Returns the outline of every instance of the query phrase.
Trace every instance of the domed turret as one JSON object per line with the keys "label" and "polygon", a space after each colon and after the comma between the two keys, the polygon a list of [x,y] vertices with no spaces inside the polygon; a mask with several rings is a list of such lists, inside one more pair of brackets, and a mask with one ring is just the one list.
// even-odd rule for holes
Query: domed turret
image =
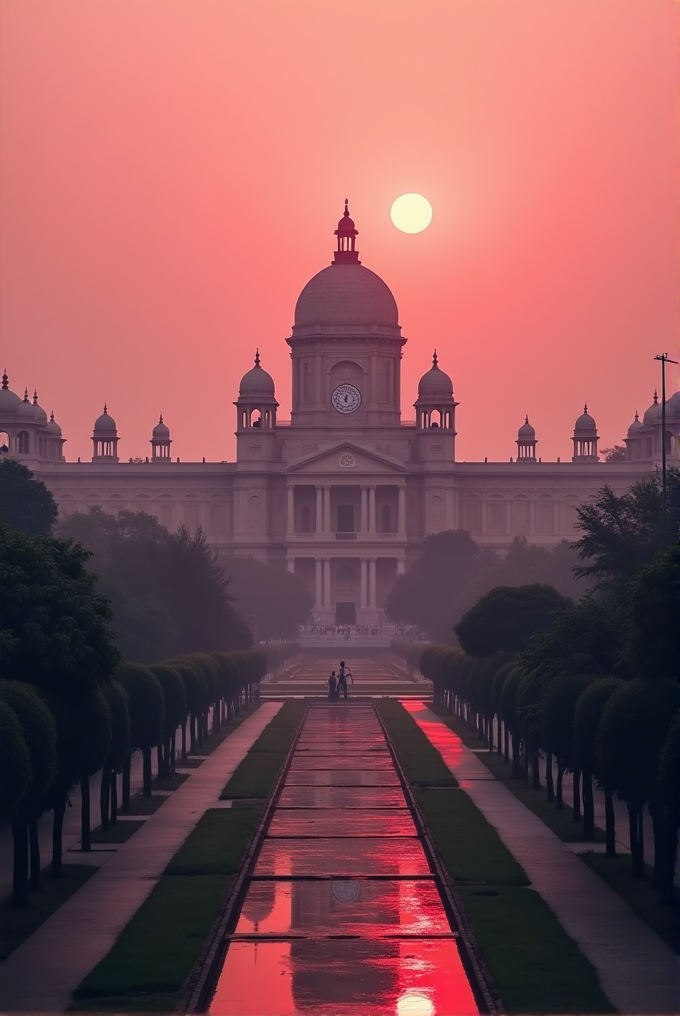
{"label": "domed turret", "polygon": [[439,368],[437,353],[435,348],[433,355],[433,359],[432,366],[421,378],[418,385],[418,400],[432,397],[439,398],[442,396],[453,398],[453,383],[450,376]]}
{"label": "domed turret", "polygon": [[263,428],[269,430],[276,426],[276,410],[278,406],[275,397],[275,386],[273,378],[261,367],[259,349],[255,353],[254,366],[242,378],[239,390],[239,397],[235,404],[237,408],[237,430],[256,428]]}
{"label": "domed turret", "polygon": [[256,397],[275,398],[275,384],[273,379],[270,374],[263,369],[260,364],[259,348],[255,354],[254,366],[242,377],[239,389],[239,397]]}
{"label": "domed turret", "polygon": [[0,417],[6,417],[14,414],[21,402],[21,398],[9,389],[8,380],[8,376],[5,370],[2,376],[2,380],[0,388]]}
{"label": "domed turret", "polygon": [[62,436],[62,430],[58,423],[55,420],[54,416],[54,412],[51,412],[49,421],[46,426],[45,429],[51,436],[61,438]]}
{"label": "domed turret", "polygon": [[33,403],[36,423],[42,426],[46,426],[48,422],[48,417],[46,412],[38,403],[38,399],[37,390],[34,390]]}
{"label": "domed turret", "polygon": [[575,423],[572,441],[574,445],[573,462],[598,462],[597,443],[599,439],[597,433],[596,423],[594,419],[588,412],[588,408],[586,404],[582,415],[578,417]]}
{"label": "domed turret", "polygon": [[416,414],[416,425],[418,429],[441,428],[450,431],[454,430],[454,419],[456,403],[453,394],[453,384],[449,375],[439,368],[436,348],[433,353],[432,366],[421,378],[418,387],[418,397],[415,404]]}
{"label": "domed turret", "polygon": [[118,462],[117,449],[118,438],[115,421],[109,413],[105,403],[102,415],[95,421],[92,440],[94,447],[93,461],[104,462]]}
{"label": "domed turret", "polygon": [[524,424],[522,424],[518,430],[518,436],[516,440],[518,448],[518,461],[536,461],[536,456],[535,452],[537,443],[535,429],[529,422],[528,415],[526,415]]}
{"label": "domed turret", "polygon": [[170,450],[171,442],[169,429],[164,422],[162,414],[160,414],[158,424],[153,428],[151,441],[152,459],[154,462],[163,460],[169,463],[170,459]]}
{"label": "domed turret", "polygon": [[666,402],[666,415],[667,423],[669,420],[680,421],[680,391],[676,391]]}
{"label": "domed turret", "polygon": [[36,418],[35,409],[29,398],[27,389],[25,389],[24,397],[16,409],[16,421],[22,424],[36,424]]}
{"label": "domed turret", "polygon": [[659,404],[657,391],[654,391],[653,401],[649,408],[645,412],[643,418],[643,424],[646,426],[652,426],[658,424],[661,418],[661,405]]}
{"label": "domed turret", "polygon": [[629,427],[627,433],[628,438],[632,438],[637,437],[640,431],[644,429],[644,425],[640,422],[638,413],[636,410],[634,420]]}

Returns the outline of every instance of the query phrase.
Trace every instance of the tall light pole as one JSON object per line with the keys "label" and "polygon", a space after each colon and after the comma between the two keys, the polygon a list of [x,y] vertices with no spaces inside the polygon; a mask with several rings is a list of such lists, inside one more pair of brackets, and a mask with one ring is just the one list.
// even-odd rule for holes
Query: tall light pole
{"label": "tall light pole", "polygon": [[661,418],[662,440],[662,476],[663,508],[665,514],[667,503],[667,461],[666,438],[666,376],[665,372],[667,363],[677,364],[678,361],[670,359],[667,353],[656,355],[654,359],[661,362],[662,382]]}

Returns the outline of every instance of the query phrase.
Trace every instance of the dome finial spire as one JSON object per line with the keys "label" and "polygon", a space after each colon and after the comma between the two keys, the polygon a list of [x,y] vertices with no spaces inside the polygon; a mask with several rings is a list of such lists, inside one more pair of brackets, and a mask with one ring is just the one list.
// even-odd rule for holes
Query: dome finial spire
{"label": "dome finial spire", "polygon": [[343,264],[348,263],[359,264],[358,257],[358,253],[355,248],[355,239],[358,234],[353,220],[350,216],[348,204],[348,198],[346,198],[343,215],[338,224],[338,228],[333,232],[337,237],[337,249],[334,256],[334,264]]}
{"label": "dome finial spire", "polygon": [[433,369],[439,369],[438,366],[438,359],[436,347],[433,352],[433,354],[432,365]]}
{"label": "dome finial spire", "polygon": [[260,360],[259,347],[257,347],[254,362],[254,366],[256,367],[260,367]]}
{"label": "dome finial spire", "polygon": [[2,377],[2,389],[4,390],[8,390],[8,377],[7,372],[5,367]]}
{"label": "dome finial spire", "polygon": [[103,409],[103,415],[108,415],[107,405],[105,401]]}

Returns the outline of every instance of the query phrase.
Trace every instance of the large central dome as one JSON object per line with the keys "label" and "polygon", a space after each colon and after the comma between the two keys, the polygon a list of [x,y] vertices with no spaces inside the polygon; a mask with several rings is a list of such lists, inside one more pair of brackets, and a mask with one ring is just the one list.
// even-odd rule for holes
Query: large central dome
{"label": "large central dome", "polygon": [[348,329],[354,333],[363,328],[373,331],[387,329],[393,334],[399,331],[397,304],[389,288],[378,275],[361,265],[355,245],[358,232],[350,215],[346,199],[344,212],[336,230],[337,246],[332,264],[315,275],[302,290],[295,308],[294,334],[308,334],[318,326],[326,333],[338,329],[342,331]]}
{"label": "large central dome", "polygon": [[295,327],[304,327],[319,325],[381,325],[389,327],[398,327],[398,309],[394,297],[389,288],[379,276],[358,263],[334,263],[314,276],[303,289],[298,299],[295,310]]}

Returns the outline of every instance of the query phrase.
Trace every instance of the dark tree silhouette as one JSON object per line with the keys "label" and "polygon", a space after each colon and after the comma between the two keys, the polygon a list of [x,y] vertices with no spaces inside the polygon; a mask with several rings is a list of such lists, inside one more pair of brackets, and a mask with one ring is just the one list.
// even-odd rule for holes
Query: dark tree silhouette
{"label": "dark tree silhouette", "polygon": [[58,511],[53,496],[43,482],[34,478],[32,472],[25,466],[13,458],[4,458],[0,463],[0,518],[11,528],[30,536],[49,534],[57,519]]}
{"label": "dark tree silhouette", "polygon": [[152,777],[151,750],[162,740],[164,717],[164,701],[162,688],[158,680],[148,668],[136,663],[124,663],[119,669],[116,676],[128,696],[130,721],[130,749],[125,763],[123,785],[123,809],[129,808],[129,794],[131,751],[141,750],[143,766],[143,796],[150,797]]}
{"label": "dark tree silhouette", "polygon": [[104,686],[103,691],[111,716],[111,745],[109,753],[103,765],[100,792],[100,804],[101,826],[105,830],[117,822],[117,773],[122,772],[130,747],[130,721],[128,696],[120,682],[114,680]]}
{"label": "dark tree silhouette", "polygon": [[498,587],[481,598],[476,605],[464,615],[454,629],[463,650],[469,655],[477,657],[489,656],[497,652],[516,653],[524,651],[532,637],[553,627],[559,612],[571,606],[573,602],[552,587],[536,584],[517,587]]}
{"label": "dark tree silhouette", "polygon": [[[584,806],[583,823],[584,839],[593,840],[595,829],[592,780],[595,775],[599,778],[597,763],[596,746],[597,734],[604,710],[609,699],[622,685],[621,678],[605,677],[595,681],[586,688],[578,698],[574,715],[572,750],[575,763],[581,768],[583,781],[583,802]],[[605,800],[605,825],[606,851],[608,856],[614,856],[616,852],[615,833],[615,814],[613,804],[613,793],[611,785],[603,784]]]}

